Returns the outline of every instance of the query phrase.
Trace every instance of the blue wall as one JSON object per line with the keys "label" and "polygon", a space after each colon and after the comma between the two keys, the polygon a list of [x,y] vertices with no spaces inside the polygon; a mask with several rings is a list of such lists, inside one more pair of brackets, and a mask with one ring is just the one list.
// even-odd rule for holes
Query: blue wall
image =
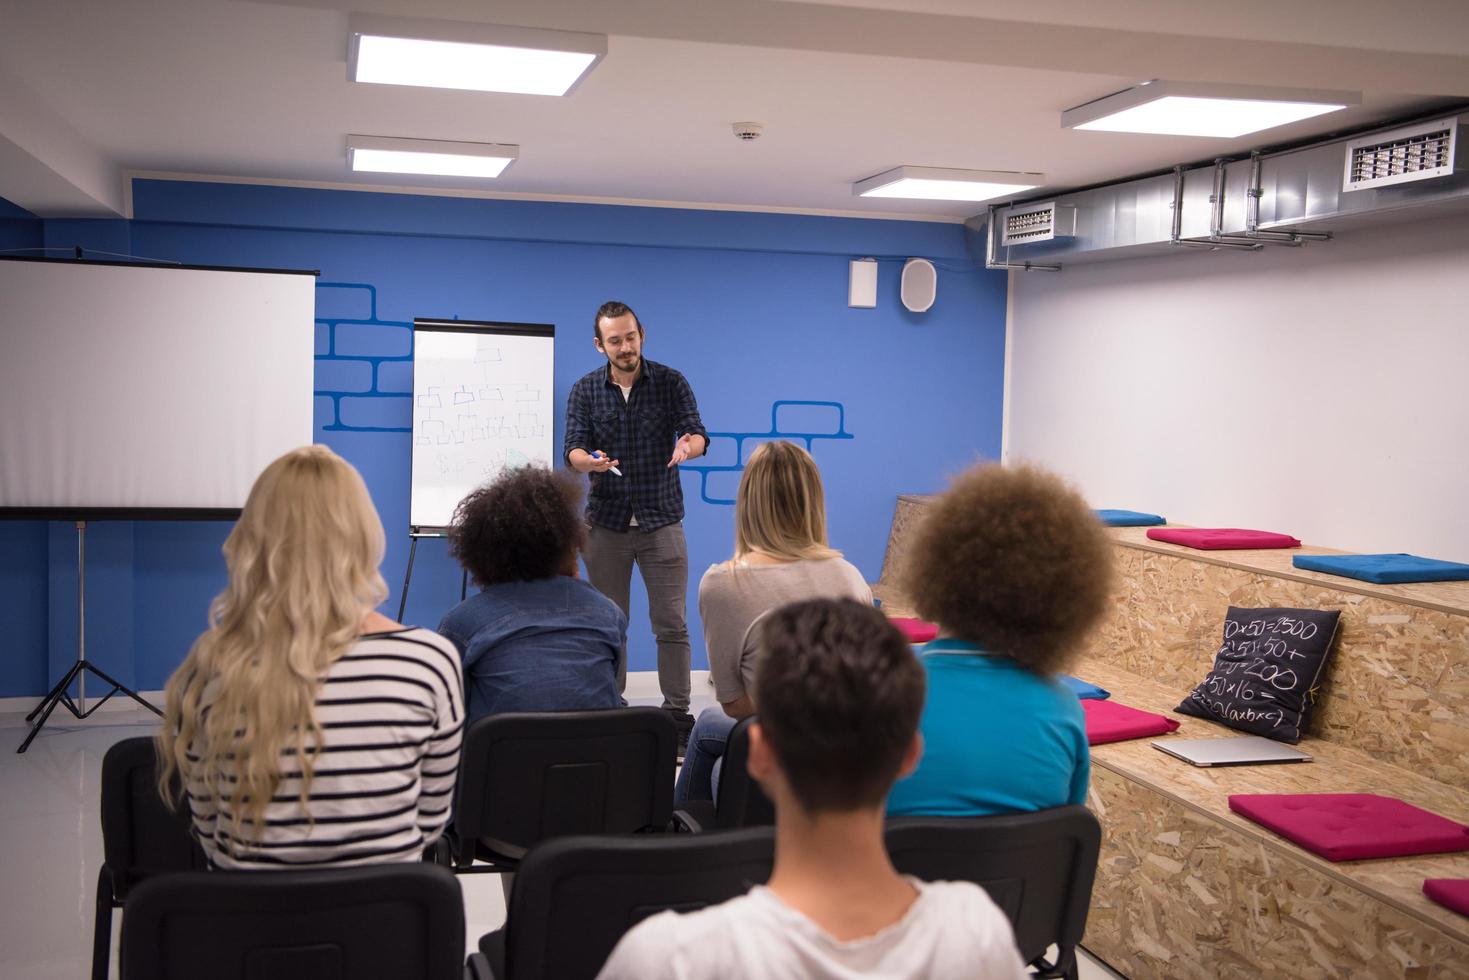
{"label": "blue wall", "polygon": [[[316,435],[362,470],[389,533],[385,576],[394,593],[383,609],[395,615],[406,562],[411,374],[406,361],[415,316],[556,323],[556,402],[561,406],[574,379],[605,362],[592,346],[592,314],[609,297],[629,301],[646,326],[646,355],[681,369],[692,383],[713,441],[709,458],[684,469],[691,574],[689,604],[697,667],[705,664],[695,602],[698,577],[732,550],[732,500],[744,457],[772,430],[810,445],[827,482],[831,539],[873,581],[879,573],[896,494],[938,490],[948,476],[978,458],[999,456],[1005,289],[1003,274],[975,271],[959,225],[729,212],[499,201],[205,183],[137,181],[132,222],[46,221],[45,245],[90,247],[188,263],[318,269]],[[207,602],[223,583],[220,524],[101,524],[88,531],[88,654],[120,678],[146,689],[159,688],[204,624]],[[75,656],[75,532],[71,525],[17,525],[1,542],[6,575],[46,616],[20,615],[20,633],[44,636],[52,678]],[[458,597],[461,578],[440,540],[420,545],[405,619],[431,627]],[[940,268],[938,302],[926,315],[908,314],[896,298],[901,261],[912,254],[932,258]],[[865,255],[882,260],[877,310],[846,307],[847,262]],[[42,693],[42,662],[13,646],[0,665],[0,695]],[[652,670],[656,655],[636,579],[629,666]]]}
{"label": "blue wall", "polygon": [[42,221],[27,211],[0,197],[0,253],[41,254],[30,250],[39,249],[42,244]]}

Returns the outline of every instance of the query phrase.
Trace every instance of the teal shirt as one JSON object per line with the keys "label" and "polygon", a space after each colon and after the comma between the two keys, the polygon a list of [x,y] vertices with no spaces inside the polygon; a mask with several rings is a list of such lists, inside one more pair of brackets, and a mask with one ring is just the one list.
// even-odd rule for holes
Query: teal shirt
{"label": "teal shirt", "polygon": [[916,772],[895,784],[888,801],[889,815],[967,816],[1030,811],[1085,802],[1090,769],[1084,713],[1076,694],[1057,681],[1033,674],[1006,657],[990,655],[975,645],[956,639],[937,639],[920,651],[928,682],[927,699],[920,724],[925,747]]}

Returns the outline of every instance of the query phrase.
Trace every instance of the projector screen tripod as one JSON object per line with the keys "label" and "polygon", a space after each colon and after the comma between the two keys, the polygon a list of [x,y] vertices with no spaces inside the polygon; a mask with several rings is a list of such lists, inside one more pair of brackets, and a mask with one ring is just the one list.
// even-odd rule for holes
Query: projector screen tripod
{"label": "projector screen tripod", "polygon": [[[78,659],[62,679],[24,719],[28,722],[37,719],[16,752],[24,753],[58,705],[64,706],[78,720],[87,718],[117,693],[122,692],[161,717],[161,711],[138,694],[86,660],[85,643],[85,541],[86,521],[75,521],[78,539]],[[89,671],[107,684],[112,688],[89,708],[86,704],[86,676]],[[67,691],[74,678],[78,683],[78,697],[74,700]]]}

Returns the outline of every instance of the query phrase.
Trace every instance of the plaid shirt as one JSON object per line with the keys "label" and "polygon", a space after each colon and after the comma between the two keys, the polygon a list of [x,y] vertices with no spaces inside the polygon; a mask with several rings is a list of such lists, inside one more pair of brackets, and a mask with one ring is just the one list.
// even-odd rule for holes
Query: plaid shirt
{"label": "plaid shirt", "polygon": [[681,521],[685,513],[678,467],[667,467],[679,435],[698,434],[708,441],[690,385],[679,371],[643,358],[642,369],[625,401],[606,364],[579,379],[572,387],[567,404],[563,461],[573,449],[600,450],[619,461],[620,476],[610,473],[592,473],[586,516],[593,525],[619,531],[626,530],[635,513],[640,531],[648,532]]}

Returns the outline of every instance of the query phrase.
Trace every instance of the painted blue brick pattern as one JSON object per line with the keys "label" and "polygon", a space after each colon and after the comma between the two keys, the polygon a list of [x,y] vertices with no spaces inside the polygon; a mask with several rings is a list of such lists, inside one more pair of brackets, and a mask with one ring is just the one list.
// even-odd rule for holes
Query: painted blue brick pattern
{"label": "painted blue brick pattern", "polygon": [[336,425],[336,399],[331,396],[322,395],[318,393],[314,398],[313,421],[314,427],[318,429],[324,429]]}
{"label": "painted blue brick pattern", "polygon": [[315,382],[317,393],[359,393],[372,391],[374,387],[374,364],[366,359],[318,358],[315,367]]}
{"label": "painted blue brick pattern", "polygon": [[707,469],[717,469],[729,467],[738,467],[740,463],[740,441],[732,436],[710,432],[708,450],[698,461],[700,468]]}
{"label": "painted blue brick pattern", "polygon": [[376,287],[366,283],[323,282],[317,285],[317,331],[315,373],[315,422],[322,431],[411,432],[412,323],[378,319]]}
{"label": "painted blue brick pattern", "polygon": [[403,323],[393,324],[381,322],[364,323],[350,322],[335,322],[333,333],[333,352],[339,356],[391,357],[408,356],[411,352],[412,341],[411,324]]}
{"label": "painted blue brick pattern", "polygon": [[406,360],[380,361],[377,366],[376,390],[385,393],[411,393],[413,384],[413,366],[411,361]]}
{"label": "painted blue brick pattern", "polygon": [[338,401],[339,430],[383,431],[411,431],[412,409],[412,398],[408,395],[396,396],[342,396]]}
{"label": "painted blue brick pattern", "polygon": [[[803,443],[807,451],[813,451],[815,441],[834,439],[849,440],[855,437],[845,430],[845,406],[841,403],[832,401],[776,400],[771,406],[771,426],[768,432],[710,432],[711,454],[691,464],[682,464],[681,469],[699,473],[701,478],[701,499],[706,503],[732,506],[735,502],[739,474],[750,454],[760,443],[779,440]],[[735,462],[717,462],[727,458],[726,441],[733,441]]]}
{"label": "painted blue brick pattern", "polygon": [[318,284],[316,292],[316,315],[323,319],[368,321],[375,316],[375,293],[361,284],[323,282]]}
{"label": "painted blue brick pattern", "polygon": [[780,433],[805,433],[813,435],[823,435],[833,438],[841,438],[843,429],[843,408],[840,404],[821,402],[792,402],[777,403],[773,411],[773,428]]}

